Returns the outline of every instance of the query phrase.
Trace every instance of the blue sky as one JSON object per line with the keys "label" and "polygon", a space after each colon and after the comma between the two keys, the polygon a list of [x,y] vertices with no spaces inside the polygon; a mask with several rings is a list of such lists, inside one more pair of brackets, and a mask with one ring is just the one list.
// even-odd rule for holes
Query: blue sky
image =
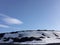
{"label": "blue sky", "polygon": [[27,30],[31,30],[29,29],[33,30],[36,29],[34,30],[39,29],[45,29],[56,30],[60,30],[60,0],[0,0],[0,32],[7,32],[14,31]]}

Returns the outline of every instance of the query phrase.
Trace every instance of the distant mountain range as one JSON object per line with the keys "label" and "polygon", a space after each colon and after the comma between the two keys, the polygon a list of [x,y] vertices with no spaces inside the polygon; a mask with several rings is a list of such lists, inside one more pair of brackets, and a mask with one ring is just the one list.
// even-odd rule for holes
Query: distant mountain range
{"label": "distant mountain range", "polygon": [[60,31],[48,30],[25,30],[27,31],[22,31],[10,32],[4,33],[0,33],[0,43],[5,43],[18,44],[42,44],[55,43],[60,43]]}

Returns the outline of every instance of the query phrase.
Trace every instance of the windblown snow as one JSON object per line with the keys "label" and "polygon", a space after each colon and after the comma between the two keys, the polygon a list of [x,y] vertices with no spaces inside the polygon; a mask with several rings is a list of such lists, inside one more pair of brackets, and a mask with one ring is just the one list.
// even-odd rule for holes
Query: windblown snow
{"label": "windblown snow", "polygon": [[55,31],[51,30],[51,31],[49,30],[45,31],[47,30],[27,30],[25,31],[20,31],[12,32],[4,33],[0,33],[0,43],[7,43],[20,44],[41,44],[54,43],[60,43],[60,32],[59,31]]}

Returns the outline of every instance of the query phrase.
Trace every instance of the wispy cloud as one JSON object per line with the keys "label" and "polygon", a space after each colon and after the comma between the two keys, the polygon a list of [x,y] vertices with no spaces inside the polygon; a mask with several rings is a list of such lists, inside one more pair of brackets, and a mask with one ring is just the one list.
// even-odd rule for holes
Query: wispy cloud
{"label": "wispy cloud", "polygon": [[0,27],[3,28],[9,28],[9,26],[1,24],[0,23]]}
{"label": "wispy cloud", "polygon": [[22,24],[23,22],[21,20],[14,18],[11,17],[3,14],[0,14],[0,16],[5,17],[1,20],[8,24]]}
{"label": "wispy cloud", "polygon": [[22,21],[19,20],[14,18],[5,18],[2,20],[8,24],[22,24]]}
{"label": "wispy cloud", "polygon": [[[0,14],[0,22],[2,21],[2,24],[0,23],[0,28],[10,28],[13,29],[13,27],[11,28],[11,25],[19,25],[23,23],[21,20],[8,16],[9,15]],[[16,29],[16,28],[15,27],[15,29]]]}
{"label": "wispy cloud", "polygon": [[10,17],[4,14],[0,14],[0,16],[5,18]]}

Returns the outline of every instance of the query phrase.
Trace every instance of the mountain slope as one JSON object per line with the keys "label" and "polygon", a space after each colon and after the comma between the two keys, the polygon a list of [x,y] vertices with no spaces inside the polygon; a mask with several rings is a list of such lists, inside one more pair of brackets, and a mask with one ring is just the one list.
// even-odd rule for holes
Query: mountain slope
{"label": "mountain slope", "polygon": [[6,43],[19,44],[41,44],[54,43],[60,43],[60,32],[59,31],[55,31],[51,30],[52,31],[48,30],[27,30],[25,31],[20,31],[12,32],[4,33],[0,33],[0,43]]}

